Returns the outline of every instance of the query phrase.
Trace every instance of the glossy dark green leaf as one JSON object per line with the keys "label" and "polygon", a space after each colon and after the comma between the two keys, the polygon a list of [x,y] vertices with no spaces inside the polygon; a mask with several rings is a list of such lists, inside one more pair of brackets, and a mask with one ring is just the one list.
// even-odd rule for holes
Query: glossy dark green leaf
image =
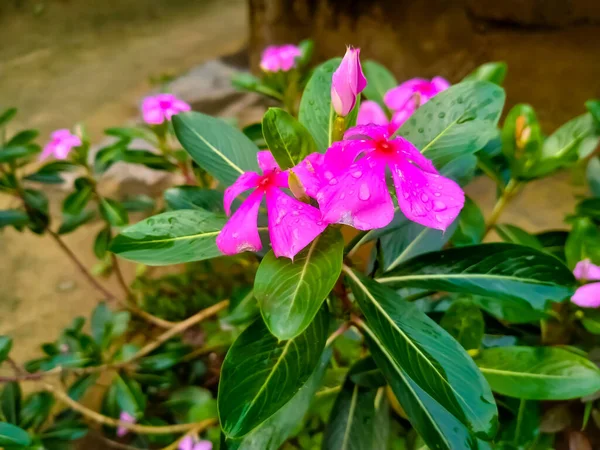
{"label": "glossy dark green leaf", "polygon": [[254,321],[260,314],[260,310],[256,299],[252,290],[248,288],[239,291],[232,294],[230,298],[229,314],[221,319],[222,322],[231,325],[238,325]]}
{"label": "glossy dark green leaf", "polygon": [[3,126],[11,120],[12,120],[17,113],[17,108],[11,107],[13,108],[8,108],[4,110],[0,113],[0,126]]}
{"label": "glossy dark green leaf", "polygon": [[45,193],[39,190],[33,189],[25,189],[23,197],[26,204],[32,209],[42,213],[42,214],[47,215],[49,211],[49,202],[47,197]]}
{"label": "glossy dark green leaf", "polygon": [[70,171],[76,168],[78,165],[66,160],[61,161],[52,161],[44,165],[36,172],[26,176],[25,179],[32,181],[50,184],[59,184],[65,182],[61,175],[61,172]]}
{"label": "glossy dark green leaf", "polygon": [[593,334],[600,335],[600,310],[596,309],[585,309],[583,312],[584,316],[581,318],[581,322],[584,327],[588,332]]}
{"label": "glossy dark green leaf", "polygon": [[118,227],[127,225],[129,221],[128,214],[126,210],[121,203],[115,200],[108,198],[102,198],[99,207],[101,214],[108,223],[113,226]]}
{"label": "glossy dark green leaf", "polygon": [[258,150],[255,144],[251,141],[240,131],[220,119],[196,112],[187,112],[173,117],[172,121],[175,132],[180,142],[197,164],[226,186],[231,185],[243,173],[247,171],[258,171],[258,166],[256,158]]}
{"label": "glossy dark green leaf", "polygon": [[533,235],[514,225],[506,224],[499,224],[495,226],[495,230],[503,241],[530,247],[540,250],[543,249],[540,241]]}
{"label": "glossy dark green leaf", "polygon": [[8,226],[17,226],[17,227],[26,225],[29,221],[29,216],[23,211],[15,209],[9,209],[7,210],[0,210],[0,228]]}
{"label": "glossy dark green leaf", "polygon": [[316,151],[316,145],[313,138],[308,130],[299,122],[285,110],[278,108],[269,108],[264,116],[262,120],[262,131],[268,147],[281,169],[284,170],[293,167],[299,163],[308,155]]}
{"label": "glossy dark green leaf", "polygon": [[[371,353],[392,387],[400,403],[404,405],[403,398],[414,397],[414,386],[418,387],[480,437],[493,438],[497,424],[497,409],[489,387],[464,349],[447,333],[413,304],[406,302],[393,291],[355,271],[348,270],[347,274],[355,297],[367,321],[367,332]],[[422,406],[406,412],[412,421],[419,421],[426,408]]]}
{"label": "glossy dark green leaf", "polygon": [[511,421],[507,423],[497,439],[500,449],[525,449],[530,450],[533,443],[540,434],[540,406],[538,402],[530,401],[522,401],[515,405],[516,411],[515,416]]}
{"label": "glossy dark green leaf", "polygon": [[476,363],[489,382],[494,392],[513,397],[531,400],[563,400],[577,398],[597,392],[600,388],[600,370],[594,363],[579,355],[557,347],[500,347],[483,350],[476,359]]}
{"label": "glossy dark green leaf", "polygon": [[503,321],[515,324],[537,322],[542,319],[550,317],[543,311],[538,310],[525,300],[519,299],[509,299],[482,296],[476,295],[471,298],[478,306],[489,314]]}
{"label": "glossy dark green leaf", "polygon": [[458,300],[453,302],[444,315],[439,325],[443,328],[463,346],[466,350],[479,349],[484,335],[485,324],[481,311],[473,302],[466,300]]}
{"label": "glossy dark green leaf", "polygon": [[259,123],[255,123],[245,126],[247,127],[242,128],[242,132],[260,149],[267,149],[267,145],[264,138],[262,130],[262,123],[258,122]]}
{"label": "glossy dark green leaf", "polygon": [[600,157],[593,157],[589,162],[587,167],[586,174],[589,186],[592,193],[595,197],[600,197]]}
{"label": "glossy dark green leaf", "polygon": [[468,197],[466,197],[464,206],[459,215],[456,230],[452,236],[451,240],[454,246],[459,247],[469,245],[473,245],[481,243],[485,232],[485,220],[479,206]]}
{"label": "glossy dark green leaf", "polygon": [[589,259],[596,264],[600,264],[600,228],[594,224],[592,220],[588,218],[577,218],[573,223],[572,229],[567,239],[565,246],[565,254],[568,267],[574,268],[576,263],[585,259]]}
{"label": "glossy dark green leaf", "polygon": [[[331,106],[331,85],[333,72],[338,68],[342,58],[334,58],[327,61],[315,68],[302,96],[299,111],[299,121],[306,127],[313,137],[317,147],[317,151],[324,153],[332,140],[333,124],[334,115]],[[355,123],[359,103],[357,100],[357,104],[352,112],[348,115],[347,122],[350,126]]]}
{"label": "glossy dark green leaf", "polygon": [[6,421],[13,424],[18,425],[21,407],[21,400],[22,396],[19,383],[15,382],[11,382],[4,385],[0,397],[0,406],[2,414]]}
{"label": "glossy dark green leaf", "polygon": [[93,247],[94,253],[98,259],[102,259],[105,255],[108,250],[111,238],[111,232],[110,228],[105,228],[100,231],[97,235]]}
{"label": "glossy dark green leaf", "polygon": [[164,197],[168,207],[170,210],[193,209],[199,209],[213,212],[214,213],[224,213],[223,200],[223,193],[215,190],[205,189],[194,186],[177,186],[167,189],[164,193]]}
{"label": "glossy dark green leaf", "polygon": [[29,144],[32,141],[39,135],[39,131],[34,129],[27,129],[19,132],[10,138],[6,145],[9,147],[25,145]]}
{"label": "glossy dark green leaf", "polygon": [[565,247],[569,232],[561,230],[557,230],[555,231],[549,231],[541,233],[535,235],[538,241],[541,243],[543,251],[547,253],[551,254],[563,261],[566,259],[565,254]]}
{"label": "glossy dark green leaf", "polygon": [[538,310],[542,311],[546,309],[548,301],[561,301],[572,295],[575,280],[570,270],[557,259],[532,248],[506,243],[494,243],[450,249],[421,255],[406,262],[379,278],[379,282],[393,288],[404,287],[413,287],[496,297],[507,300],[525,300]]}
{"label": "glossy dark green leaf", "polygon": [[424,155],[432,161],[438,169],[459,157],[472,154],[481,149],[496,133],[496,125],[502,111],[505,96],[502,88],[489,82],[481,81],[459,83],[442,92],[418,109],[399,129],[397,134],[408,139],[421,150]]}
{"label": "glossy dark green leaf", "polygon": [[8,336],[2,335],[0,335],[0,363],[1,363],[6,360],[12,348],[13,342],[12,338]]}
{"label": "glossy dark green leaf", "polygon": [[255,277],[254,294],[259,303],[262,315],[268,328],[274,335],[283,340],[292,338],[303,332],[316,315],[325,299],[333,288],[341,272],[344,242],[340,230],[330,226],[325,232],[315,238],[313,242],[295,257],[293,261],[287,258],[276,258],[271,250],[263,259]]}
{"label": "glossy dark green leaf", "polygon": [[239,438],[249,433],[284,407],[307,382],[319,363],[327,337],[329,314],[325,306],[311,324],[304,332],[295,338],[287,341],[280,341],[270,334],[264,323],[260,318],[247,328],[237,339],[229,350],[222,365],[218,399],[219,415],[223,431],[229,438]]}
{"label": "glossy dark green leaf", "polygon": [[332,351],[330,347],[326,347],[317,366],[306,382],[286,404],[258,427],[240,439],[227,439],[225,446],[220,450],[278,450],[291,433],[296,429],[307,411],[322,381],[325,370],[331,357]]}
{"label": "glossy dark green leaf", "polygon": [[0,446],[3,446],[7,448],[17,448],[26,447],[31,445],[31,439],[27,432],[16,426],[8,423],[0,422]]}
{"label": "glossy dark green leaf", "polygon": [[363,387],[374,388],[382,387],[386,385],[385,379],[372,357],[366,357],[355,362],[347,373],[350,380],[353,383]]}
{"label": "glossy dark green leaf", "polygon": [[591,218],[596,221],[600,221],[600,198],[586,198],[579,202],[576,207],[576,213],[577,215]]}
{"label": "glossy dark green leaf", "polygon": [[31,427],[36,428],[42,425],[47,419],[54,404],[54,398],[51,394],[44,392],[39,392],[30,395],[24,402],[20,412],[20,419],[19,426],[26,430]]}
{"label": "glossy dark green leaf", "polygon": [[146,219],[121,231],[113,240],[110,249],[114,253],[126,259],[150,265],[165,265],[196,261],[213,258],[222,255],[216,245],[216,238],[225,223],[225,218],[203,210],[182,210],[163,213]]}
{"label": "glossy dark green leaf", "polygon": [[507,74],[507,64],[504,62],[490,62],[481,65],[463,79],[463,81],[488,81],[501,86]]}
{"label": "glossy dark green leaf", "polygon": [[76,215],[67,215],[63,214],[63,221],[59,227],[58,234],[66,234],[71,232],[75,230],[79,227],[89,222],[94,219],[96,215],[95,211],[91,210],[83,210],[82,212]]}
{"label": "glossy dark green leaf", "polygon": [[385,105],[383,100],[386,92],[391,89],[397,86],[398,84],[393,74],[384,66],[372,60],[367,60],[362,65],[363,72],[367,80],[367,85],[362,94],[368,99],[376,102],[385,109]]}
{"label": "glossy dark green leaf", "polygon": [[8,147],[9,146],[0,148],[0,163],[6,163],[13,162],[18,159],[28,157],[38,153],[39,151],[38,147],[34,146],[16,146]]}

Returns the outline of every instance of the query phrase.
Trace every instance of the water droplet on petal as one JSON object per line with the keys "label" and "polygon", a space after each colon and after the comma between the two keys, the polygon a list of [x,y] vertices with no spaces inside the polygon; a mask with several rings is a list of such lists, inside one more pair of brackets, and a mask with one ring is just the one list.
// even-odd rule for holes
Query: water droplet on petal
{"label": "water droplet on petal", "polygon": [[232,232],[232,238],[236,239],[237,238],[239,237],[239,233],[238,232],[234,232],[233,234]]}
{"label": "water droplet on petal", "polygon": [[366,183],[362,183],[359,190],[359,199],[365,201],[369,199],[371,195],[370,192],[368,185]]}
{"label": "water droplet on petal", "polygon": [[293,211],[292,214],[294,216],[298,216],[299,214],[299,212],[297,211]]}
{"label": "water droplet on petal", "polygon": [[433,207],[434,211],[443,211],[447,209],[447,205],[444,202],[437,200],[436,199],[433,203]]}
{"label": "water droplet on petal", "polygon": [[421,194],[421,200],[422,202],[426,202],[430,199],[429,198],[426,194],[422,193],[424,194]]}
{"label": "water droplet on petal", "polygon": [[416,191],[412,191],[412,194],[415,198],[417,195]]}
{"label": "water droplet on petal", "polygon": [[436,221],[440,222],[441,224],[442,220],[442,219],[440,215],[436,214],[435,217]]}
{"label": "water droplet on petal", "polygon": [[339,198],[341,200],[343,200],[345,197],[345,193],[342,193]]}
{"label": "water droplet on petal", "polygon": [[436,193],[435,191],[434,196],[439,197],[441,196],[441,193],[437,192]]}
{"label": "water droplet on petal", "polygon": [[352,175],[353,177],[358,179],[359,178],[362,176],[362,171],[358,170],[352,173]]}
{"label": "water droplet on petal", "polygon": [[409,193],[405,191],[404,193],[403,191],[403,195],[405,199],[407,199],[411,196],[410,195]]}
{"label": "water droplet on petal", "polygon": [[325,171],[327,172],[324,172],[324,175],[325,179],[329,180],[333,178],[333,173],[329,171]]}
{"label": "water droplet on petal", "polygon": [[329,181],[329,185],[334,185],[338,183],[336,182],[338,182],[336,178],[331,178]]}
{"label": "water droplet on petal", "polygon": [[438,185],[438,189],[441,189],[439,190],[443,189],[443,185]]}

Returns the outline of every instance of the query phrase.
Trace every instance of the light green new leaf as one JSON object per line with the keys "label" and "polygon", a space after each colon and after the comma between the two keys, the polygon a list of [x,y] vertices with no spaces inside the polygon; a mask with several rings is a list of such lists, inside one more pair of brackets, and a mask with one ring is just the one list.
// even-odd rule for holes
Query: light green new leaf
{"label": "light green new leaf", "polygon": [[262,120],[262,131],[268,147],[279,166],[283,170],[293,167],[302,161],[307,155],[316,151],[316,145],[313,138],[307,129],[291,115],[282,109],[278,108],[269,108]]}
{"label": "light green new leaf", "polygon": [[330,227],[318,237],[292,261],[287,258],[276,258],[271,251],[264,257],[257,272],[254,287],[254,294],[259,303],[264,320],[271,332],[280,339],[290,339],[303,332],[316,315],[323,302],[334,286],[341,272],[344,242],[339,229]]}
{"label": "light green new leaf", "polygon": [[270,334],[261,318],[256,321],[242,332],[227,353],[221,369],[221,379],[219,384],[218,405],[221,427],[228,438],[238,438],[246,435],[266,421],[289,402],[307,382],[320,361],[327,337],[329,312],[324,307],[305,331],[293,339],[282,342]]}
{"label": "light green new leaf", "polygon": [[128,214],[126,210],[122,204],[112,199],[106,198],[102,198],[99,206],[100,212],[107,222],[111,224],[112,226],[119,227],[127,225],[129,221]]}
{"label": "light green new leaf", "polygon": [[233,184],[240,175],[247,171],[258,171],[258,166],[256,156],[259,148],[239,130],[220,119],[197,112],[186,112],[173,117],[173,126],[178,139],[184,148],[188,152],[198,165],[226,186]]}
{"label": "light green new leaf", "polygon": [[[414,386],[419,387],[423,392],[481,438],[493,438],[497,425],[497,409],[489,386],[465,350],[444,330],[414,305],[405,301],[393,291],[351,269],[346,269],[353,293],[367,321],[366,333],[370,342],[369,347],[375,360],[392,386],[400,403],[416,401]],[[411,412],[406,411],[411,421],[419,422],[427,412],[421,401]],[[382,368],[382,357],[385,361]]]}
{"label": "light green new leaf", "polygon": [[216,238],[225,223],[225,218],[203,210],[179,210],[160,214],[146,219],[121,231],[113,240],[110,247],[110,251],[126,259],[150,265],[166,265],[197,261],[213,258],[222,255],[216,245]]}
{"label": "light green new leaf", "polygon": [[588,359],[564,349],[553,347],[501,347],[487,349],[481,352],[476,359],[476,363],[489,382],[493,391],[508,396],[531,400],[564,400],[577,398],[592,394],[600,390],[600,369]]}
{"label": "light green new leaf", "polygon": [[536,310],[545,311],[548,301],[561,301],[570,296],[574,291],[575,280],[570,270],[554,257],[529,247],[505,243],[494,243],[456,248],[420,255],[402,264],[394,270],[383,275],[378,281],[392,288],[411,287],[496,297],[507,301],[518,300],[525,300]]}
{"label": "light green new leaf", "polygon": [[507,73],[507,64],[504,62],[488,62],[490,63],[485,63],[478,67],[463,79],[463,81],[488,81],[501,86]]}

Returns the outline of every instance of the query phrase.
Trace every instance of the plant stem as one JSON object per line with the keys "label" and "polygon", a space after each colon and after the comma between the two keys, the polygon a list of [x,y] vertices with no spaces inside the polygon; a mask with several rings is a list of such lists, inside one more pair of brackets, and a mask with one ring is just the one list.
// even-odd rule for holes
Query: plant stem
{"label": "plant stem", "polygon": [[121,427],[133,432],[141,434],[166,434],[184,432],[194,429],[201,431],[217,423],[217,419],[208,419],[198,423],[192,423],[161,426],[151,426],[138,424],[134,424],[109,417],[92,410],[72,399],[62,390],[52,385],[45,383],[43,386],[44,390],[54,395],[60,401],[65,404],[73,410],[81,414],[88,419],[97,423],[115,428]]}
{"label": "plant stem", "polygon": [[350,327],[350,323],[345,322],[335,331],[329,336],[326,342],[326,347],[330,346],[337,338],[347,331]]}
{"label": "plant stem", "polygon": [[513,179],[511,179],[504,190],[501,196],[495,205],[486,225],[484,236],[485,237],[489,232],[494,227],[505,208],[508,204],[516,195],[519,191],[523,184],[523,182]]}
{"label": "plant stem", "polygon": [[133,295],[126,282],[123,275],[117,258],[115,254],[111,252],[111,257],[113,268],[115,272],[116,277],[119,283],[127,298],[133,298]]}
{"label": "plant stem", "polygon": [[198,426],[191,429],[171,444],[163,448],[162,450],[176,450],[183,439],[189,436],[193,436],[198,434],[202,432],[203,431],[205,427]]}
{"label": "plant stem", "polygon": [[521,399],[520,401],[515,430],[514,440],[514,444],[516,445],[518,444],[521,431],[521,429],[523,418],[525,411],[526,400],[525,399]]}

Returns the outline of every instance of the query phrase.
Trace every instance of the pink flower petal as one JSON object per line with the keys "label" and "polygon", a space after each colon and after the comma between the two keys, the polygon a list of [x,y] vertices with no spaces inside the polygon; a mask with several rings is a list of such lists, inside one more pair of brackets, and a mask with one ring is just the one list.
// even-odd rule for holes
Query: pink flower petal
{"label": "pink flower petal", "polygon": [[151,125],[158,125],[163,123],[166,119],[166,118],[162,110],[158,108],[147,108],[142,111],[143,118],[144,122],[145,122]]}
{"label": "pink flower petal", "polygon": [[385,179],[385,162],[376,160],[368,155],[350,166],[346,172],[337,178],[332,178],[329,183],[318,193],[317,199],[325,221],[329,223],[341,223],[350,225],[360,230],[367,230],[384,227],[390,223],[394,214],[394,206]]}
{"label": "pink flower petal", "polygon": [[573,271],[574,276],[579,280],[588,280],[593,281],[600,280],[600,266],[594,265],[588,258],[577,263]]}
{"label": "pink flower petal", "polygon": [[321,167],[320,174],[322,174],[323,180],[329,182],[335,176],[342,174],[358,157],[361,153],[372,148],[374,143],[370,140],[349,140],[334,142],[329,148],[326,153]]}
{"label": "pink flower petal", "polygon": [[263,195],[263,191],[257,190],[248,197],[231,217],[217,237],[216,243],[221,252],[227,255],[231,255],[247,251],[259,251],[262,247],[257,225],[259,208]]}
{"label": "pink flower petal", "polygon": [[194,441],[192,437],[190,436],[185,436],[180,442],[178,446],[178,450],[194,450]]}
{"label": "pink flower petal", "polygon": [[320,153],[313,153],[309,155],[301,162],[291,169],[300,181],[307,195],[313,198],[315,198],[323,183],[321,172],[322,172],[321,168],[324,159],[324,155]]}
{"label": "pink flower petal", "polygon": [[392,123],[396,130],[406,122],[414,112],[416,109],[413,102],[408,102],[404,108],[397,111],[393,114],[392,119]]}
{"label": "pink flower petal", "polygon": [[573,296],[572,295],[571,301],[577,305],[581,307],[588,308],[596,308],[600,307],[600,283],[590,283],[582,286],[578,288]]}
{"label": "pink flower petal", "polygon": [[49,142],[43,149],[39,157],[39,160],[42,161],[48,158],[54,154],[55,149],[56,145],[52,142]]}
{"label": "pink flower petal", "polygon": [[202,440],[195,444],[195,445],[193,448],[193,450],[212,450],[213,448],[212,442],[211,442],[207,440]]}
{"label": "pink flower petal", "polygon": [[438,93],[443,91],[449,88],[451,85],[447,80],[442,77],[437,76],[432,79],[431,83],[437,92]]}
{"label": "pink flower petal", "polygon": [[360,49],[356,49],[348,47],[346,53],[339,66],[335,71],[332,77],[331,94],[332,105],[334,109],[339,116],[346,116],[351,112],[355,105],[357,96],[366,87],[367,81],[363,74],[360,62]]}
{"label": "pink flower petal", "polygon": [[386,126],[370,124],[368,125],[358,125],[347,130],[344,135],[344,139],[349,140],[347,139],[357,138],[363,136],[368,137],[372,139],[383,139],[389,137],[389,133]]}
{"label": "pink flower petal", "polygon": [[393,164],[392,171],[400,208],[408,219],[425,226],[436,229],[444,230],[456,219],[464,204],[464,192],[455,182],[439,175],[426,172],[414,166],[409,162],[403,160]]}
{"label": "pink flower petal", "polygon": [[389,109],[396,110],[403,109],[416,92],[420,92],[429,84],[428,80],[421,78],[413,78],[386,92],[384,96],[384,102]]}
{"label": "pink flower petal", "polygon": [[[124,411],[121,411],[119,419],[120,421],[132,424],[136,423],[136,421],[135,417]],[[126,428],[121,426],[119,426],[116,433],[118,437],[124,437],[130,431]]]}
{"label": "pink flower petal", "polygon": [[230,209],[233,201],[243,192],[250,189],[257,187],[258,182],[260,177],[257,173],[251,172],[246,172],[239,177],[234,183],[225,190],[224,197],[224,209],[228,217],[231,213]]}
{"label": "pink flower petal", "polygon": [[427,158],[409,141],[401,137],[398,137],[391,141],[390,141],[396,148],[400,156],[410,161],[421,169],[429,173],[438,174],[437,170],[431,161]]}
{"label": "pink flower petal", "polygon": [[267,151],[259,151],[257,154],[257,158],[258,164],[261,170],[265,172],[270,170],[279,169],[279,167],[272,154],[270,151],[266,150]]}
{"label": "pink flower petal", "polygon": [[314,207],[289,196],[278,189],[269,189],[266,193],[269,231],[273,251],[276,257],[284,256],[293,259],[295,255],[303,249],[326,228],[327,224],[322,221],[320,211]]}
{"label": "pink flower petal", "polygon": [[373,101],[363,101],[359,108],[356,124],[359,125],[366,125],[370,124],[383,125],[388,125],[389,121],[386,114],[377,102]]}

